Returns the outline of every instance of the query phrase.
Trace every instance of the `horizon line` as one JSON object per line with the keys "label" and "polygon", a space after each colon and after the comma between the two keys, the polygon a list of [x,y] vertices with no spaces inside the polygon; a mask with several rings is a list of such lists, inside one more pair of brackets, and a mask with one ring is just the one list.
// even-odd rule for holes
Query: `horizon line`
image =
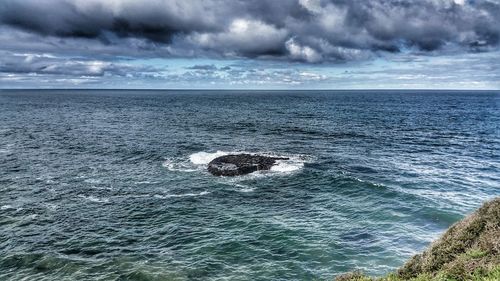
{"label": "horizon line", "polygon": [[500,91],[500,89],[466,89],[440,88],[436,89],[424,88],[364,88],[357,89],[355,88],[345,89],[312,89],[314,88],[306,89],[285,89],[287,88],[279,89],[271,88],[267,89],[263,88],[262,89],[258,88],[253,89],[243,88],[171,88],[0,88],[0,92],[5,90],[9,91],[15,90],[19,91],[26,90],[41,90],[45,91],[50,90],[92,90],[111,91],[115,90],[134,91]]}

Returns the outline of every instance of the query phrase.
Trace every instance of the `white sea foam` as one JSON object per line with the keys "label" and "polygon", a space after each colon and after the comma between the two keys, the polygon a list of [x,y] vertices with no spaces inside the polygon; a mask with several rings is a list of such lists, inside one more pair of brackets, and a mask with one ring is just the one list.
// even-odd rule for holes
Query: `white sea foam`
{"label": "white sea foam", "polygon": [[144,181],[138,181],[134,183],[137,184],[155,184],[160,182],[154,181],[150,181],[146,180]]}
{"label": "white sea foam", "polygon": [[198,193],[194,193],[176,194],[168,194],[160,195],[158,194],[154,195],[155,198],[164,199],[179,197],[190,197],[201,196],[206,195],[211,193],[207,191],[203,191],[203,192]]}
{"label": "white sea foam", "polygon": [[100,198],[92,196],[88,196],[80,195],[78,197],[82,198],[88,201],[98,203],[109,203],[109,199],[107,198]]}
{"label": "white sea foam", "polygon": [[101,182],[101,180],[97,179],[89,178],[84,180],[85,183],[96,184],[100,184]]}
{"label": "white sea foam", "polygon": [[283,173],[290,173],[296,171],[297,171],[303,168],[305,161],[297,158],[292,157],[291,156],[289,160],[281,160],[277,161],[275,165],[271,167],[271,171]]}
{"label": "white sea foam", "polygon": [[0,207],[0,211],[1,210],[13,209],[14,208],[10,205],[3,205]]}
{"label": "white sea foam", "polygon": [[251,192],[252,192],[256,189],[242,184],[235,183],[235,186],[242,188],[238,191],[242,192],[246,192],[244,193]]}
{"label": "white sea foam", "polygon": [[[235,191],[247,193],[245,192],[251,192],[255,191],[255,188],[248,186],[244,184],[238,183],[243,179],[238,178],[220,177],[219,180],[221,184],[229,185],[230,186],[239,188],[239,189]],[[245,177],[249,177],[247,176],[242,176]]]}
{"label": "white sea foam", "polygon": [[199,170],[190,163],[185,161],[186,160],[178,159],[168,159],[161,165],[170,171],[189,172],[194,172]]}
{"label": "white sea foam", "polygon": [[110,190],[108,191],[114,190],[113,186],[103,186],[95,185],[91,185],[90,187],[91,189],[100,190]]}
{"label": "white sea foam", "polygon": [[194,172],[199,171],[205,169],[207,164],[214,159],[221,156],[230,154],[230,152],[217,151],[213,153],[203,152],[199,152],[191,154],[188,159],[184,158],[169,158],[161,165],[166,168],[170,171],[183,172]]}
{"label": "white sea foam", "polygon": [[36,178],[36,180],[41,181],[45,181],[45,183],[49,184],[53,184],[57,182],[54,179],[53,181],[53,177],[49,175],[43,175],[41,176]]}
{"label": "white sea foam", "polygon": [[205,165],[207,164],[214,159],[218,157],[230,154],[230,152],[218,151],[214,153],[200,152],[198,152],[190,155],[189,158],[191,162],[192,163],[196,165]]}

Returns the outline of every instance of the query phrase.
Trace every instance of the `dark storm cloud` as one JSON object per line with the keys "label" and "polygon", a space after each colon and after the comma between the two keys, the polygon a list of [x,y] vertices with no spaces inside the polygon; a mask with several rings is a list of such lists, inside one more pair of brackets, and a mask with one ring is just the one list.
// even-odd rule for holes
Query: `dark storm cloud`
{"label": "dark storm cloud", "polygon": [[187,33],[195,31],[207,31],[214,27],[213,21],[209,18],[198,16],[204,11],[201,5],[191,7],[188,5],[171,1],[151,1],[146,4],[139,1],[87,1],[81,0],[77,1],[65,0],[29,0],[23,1],[5,0],[0,3],[0,16],[2,23],[40,34],[66,38],[77,37],[102,39],[106,42],[107,32],[120,37],[135,37],[144,38],[159,42],[168,42],[174,34]]}
{"label": "dark storm cloud", "polygon": [[[199,56],[219,58],[238,57],[285,59],[312,62],[361,60],[385,52],[393,53],[408,49],[425,52],[436,52],[449,49],[467,52],[488,51],[497,47],[500,40],[500,0],[422,0],[418,1],[396,0],[353,1],[349,0],[290,0],[268,1],[200,0],[152,0],[147,2],[128,0],[1,0],[0,5],[0,20],[1,24],[50,42],[54,49],[68,50],[98,54],[118,54],[126,56],[139,57],[143,54],[161,57],[192,57]],[[26,47],[30,43],[39,44],[28,40],[24,42],[0,43],[0,49],[15,49],[17,45]],[[85,45],[75,46],[75,40],[85,40]]]}

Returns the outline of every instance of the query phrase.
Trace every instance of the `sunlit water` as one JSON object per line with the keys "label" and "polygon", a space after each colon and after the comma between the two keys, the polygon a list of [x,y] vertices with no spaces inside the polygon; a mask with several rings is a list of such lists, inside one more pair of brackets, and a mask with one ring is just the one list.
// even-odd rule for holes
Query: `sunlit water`
{"label": "sunlit water", "polygon": [[[383,274],[399,266],[409,257],[422,249],[448,227],[488,199],[500,195],[500,116],[498,92],[415,92],[351,91],[347,92],[143,91],[0,91],[0,280],[292,280],[331,279],[339,273],[360,268],[374,275]],[[206,172],[206,164],[214,157],[235,152],[259,153],[290,157],[269,171],[236,178],[218,178]]]}

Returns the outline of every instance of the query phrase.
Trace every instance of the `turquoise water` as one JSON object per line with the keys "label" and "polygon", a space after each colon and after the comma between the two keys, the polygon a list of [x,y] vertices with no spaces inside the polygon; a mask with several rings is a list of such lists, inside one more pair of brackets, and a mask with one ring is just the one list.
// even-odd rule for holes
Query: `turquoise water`
{"label": "turquoise water", "polygon": [[[500,92],[404,91],[310,91],[304,92],[274,91],[4,91],[0,92],[0,280],[330,280],[341,272],[358,269],[377,275],[386,273],[401,265],[407,258],[421,250],[448,227],[488,199],[500,195]],[[205,172],[206,163],[216,156],[233,152],[248,152],[291,157],[271,170],[238,178],[217,178]]]}

